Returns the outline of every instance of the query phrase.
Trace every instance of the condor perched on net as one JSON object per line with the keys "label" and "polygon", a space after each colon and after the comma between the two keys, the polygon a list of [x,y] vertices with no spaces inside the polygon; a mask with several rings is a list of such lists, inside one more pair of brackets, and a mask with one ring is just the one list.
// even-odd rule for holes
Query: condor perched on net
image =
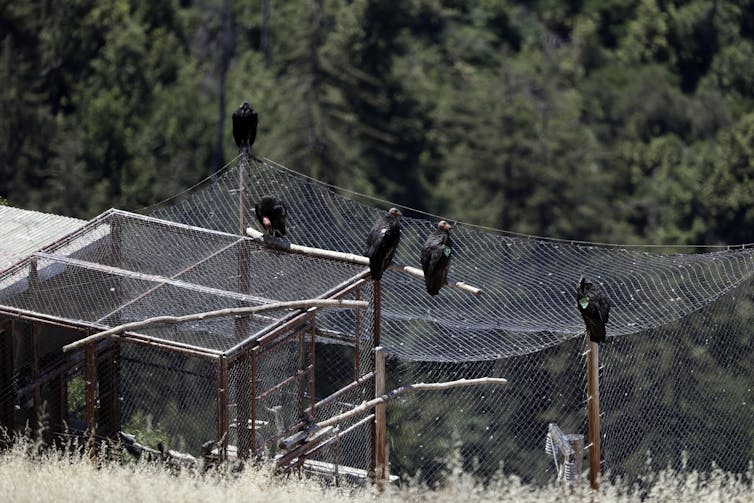
{"label": "condor perched on net", "polygon": [[247,101],[244,101],[232,115],[233,135],[236,144],[243,153],[248,153],[255,140],[257,132],[258,118],[257,112],[251,107]]}
{"label": "condor perched on net", "polygon": [[366,243],[367,247],[365,254],[369,259],[371,276],[373,280],[380,280],[384,271],[391,263],[400,240],[400,222],[401,212],[396,208],[391,208],[388,212],[377,220],[369,232]]}
{"label": "condor perched on net", "polygon": [[275,196],[265,195],[259,203],[255,204],[255,211],[257,219],[269,235],[281,237],[286,236],[286,227],[287,207],[283,200],[278,200]]}
{"label": "condor perched on net", "polygon": [[611,305],[609,300],[599,287],[582,276],[576,292],[577,306],[582,315],[591,341],[600,343],[606,340],[606,326]]}
{"label": "condor perched on net", "polygon": [[446,284],[448,271],[449,271],[452,251],[452,241],[450,235],[450,230],[451,226],[445,221],[440,221],[436,229],[430,234],[425,243],[421,253],[421,261],[427,291],[433,296],[438,294],[440,289]]}

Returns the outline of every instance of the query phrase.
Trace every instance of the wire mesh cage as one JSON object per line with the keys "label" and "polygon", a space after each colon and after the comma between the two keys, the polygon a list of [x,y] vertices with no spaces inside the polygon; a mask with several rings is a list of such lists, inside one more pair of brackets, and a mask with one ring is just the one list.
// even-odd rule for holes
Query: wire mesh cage
{"label": "wire mesh cage", "polygon": [[[277,441],[297,430],[306,417],[322,417],[320,410],[354,401],[352,393],[364,394],[373,371],[372,353],[374,333],[372,296],[364,267],[335,260],[303,256],[272,250],[245,237],[109,210],[69,236],[35,253],[0,276],[0,355],[4,361],[0,399],[3,426],[12,431],[39,426],[40,435],[76,434],[111,440],[125,439],[148,452],[173,450],[196,456],[213,456],[216,460],[277,453]],[[348,368],[345,392],[337,386],[315,384],[319,375],[329,379],[333,369],[315,365],[317,347],[329,347],[333,341],[350,351],[338,357],[341,368]],[[124,331],[119,337],[94,340],[82,345],[84,337],[99,331],[159,317],[163,321]],[[338,298],[363,300],[368,309],[308,307],[307,301]],[[360,452],[347,448],[343,459],[356,459],[363,468],[368,465],[369,448],[363,437]],[[256,313],[233,314],[239,308],[271,307]],[[275,307],[285,301],[304,301],[304,307]]]}
{"label": "wire mesh cage", "polygon": [[[408,394],[390,402],[386,415],[391,472],[439,484],[450,471],[448,461],[459,452],[464,468],[487,480],[500,470],[543,484],[564,477],[543,448],[550,422],[559,424],[565,436],[583,437],[587,432],[584,326],[575,306],[573,290],[582,273],[599,283],[613,302],[607,340],[600,348],[602,472],[633,483],[648,469],[682,465],[702,472],[714,466],[745,474],[754,455],[753,337],[754,249],[750,246],[707,249],[661,249],[573,242],[483,230],[460,223],[453,225],[454,255],[450,276],[483,288],[482,296],[448,289],[431,298],[417,279],[389,269],[380,283],[370,282],[364,266],[270,248],[243,236],[244,227],[257,225],[250,219],[250,203],[271,192],[286,200],[289,210],[288,237],[296,244],[361,255],[366,234],[380,211],[364,198],[319,183],[266,160],[253,159],[226,170],[182,200],[144,216],[112,210],[0,274],[0,420],[13,430],[47,419],[55,428],[111,435],[117,428],[156,448],[156,442],[197,455],[207,449],[218,458],[272,454],[283,466],[353,474],[362,478],[373,470],[374,415],[369,411],[339,422],[315,445],[295,443],[296,434],[374,397],[374,347],[387,349],[387,390],[413,383],[491,376],[508,378],[508,386],[485,386]],[[336,298],[367,301],[369,308],[285,309],[144,327],[67,354],[60,348],[97,331],[150,317],[259,306],[289,300]],[[433,221],[405,216],[396,263],[413,265]]]}

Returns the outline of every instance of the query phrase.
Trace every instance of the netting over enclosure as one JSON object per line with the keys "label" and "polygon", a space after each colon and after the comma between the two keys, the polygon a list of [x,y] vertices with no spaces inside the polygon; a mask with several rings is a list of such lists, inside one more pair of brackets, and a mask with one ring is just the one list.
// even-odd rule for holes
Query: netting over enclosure
{"label": "netting over enclosure", "polygon": [[[315,181],[268,161],[253,159],[227,169],[178,202],[143,216],[112,209],[0,274],[0,424],[15,429],[46,423],[45,435],[84,431],[110,439],[125,431],[144,444],[224,457],[234,450],[242,457],[271,450],[280,466],[292,466],[303,458],[322,471],[338,466],[361,478],[371,469],[374,416],[370,411],[342,420],[321,443],[277,450],[278,441],[307,426],[310,414],[317,423],[355,408],[375,394],[374,346],[378,343],[388,350],[387,390],[406,384],[488,376],[507,378],[508,383],[402,395],[387,406],[387,440],[393,474],[421,475],[428,482],[441,481],[454,450],[460,450],[465,467],[486,478],[502,468],[529,481],[548,482],[556,475],[552,455],[544,451],[549,423],[557,423],[565,434],[587,433],[584,325],[575,305],[574,289],[581,274],[600,283],[612,302],[607,340],[601,347],[600,388],[602,471],[633,480],[649,467],[681,466],[684,455],[690,469],[709,470],[713,464],[743,474],[754,455],[754,247],[664,250],[579,243],[487,231],[460,223],[453,226],[454,256],[449,278],[481,288],[481,296],[446,286],[436,298],[426,293],[422,279],[389,269],[379,283],[370,281],[366,266],[268,247],[243,235],[246,226],[259,227],[251,215],[254,202],[269,193],[285,200],[289,209],[288,237],[292,243],[354,254],[363,254],[368,229],[386,207]],[[68,353],[61,348],[102,329],[157,316],[179,316],[221,310],[218,316],[130,329],[119,338],[95,341]],[[437,222],[405,216],[396,263],[418,267],[421,246]],[[284,308],[236,316],[230,310],[306,299],[358,301],[360,307]]]}
{"label": "netting over enclosure", "polygon": [[[460,223],[453,226],[454,254],[450,278],[482,288],[480,297],[447,287],[436,297],[429,297],[420,280],[392,270],[383,277],[381,342],[389,351],[388,387],[414,382],[487,375],[509,378],[508,386],[452,390],[439,394],[425,393],[401,399],[388,408],[388,433],[393,473],[418,473],[431,481],[442,477],[444,461],[458,444],[468,467],[488,476],[501,466],[530,480],[546,481],[553,476],[552,458],[543,451],[548,422],[557,422],[565,432],[586,433],[583,323],[575,306],[574,289],[581,274],[600,283],[613,303],[600,373],[603,445],[603,470],[632,477],[644,470],[651,450],[652,466],[678,465],[685,450],[692,468],[707,470],[713,461],[726,469],[743,473],[754,456],[754,370],[753,305],[754,249],[749,246],[730,248],[661,250],[657,248],[613,246],[528,237],[510,233],[485,231]],[[256,201],[268,193],[284,199],[289,207],[288,236],[293,243],[351,253],[363,253],[368,228],[390,204],[378,209],[373,201],[324,185],[269,161],[253,160],[228,169],[181,201],[153,212],[156,217],[235,234],[248,223],[239,214],[239,200]],[[403,217],[402,239],[395,262],[418,267],[420,247],[437,222],[422,218]]]}
{"label": "netting over enclosure", "polygon": [[[139,446],[154,449],[158,444],[197,456],[221,458],[275,450],[277,440],[296,431],[304,413],[319,421],[331,416],[334,407],[347,410],[374,392],[372,383],[374,335],[373,289],[364,267],[345,262],[276,251],[240,236],[110,209],[72,233],[0,273],[0,427],[13,431],[40,428],[47,440],[59,440],[61,435],[85,433],[98,439],[118,440],[121,432],[134,436]],[[337,442],[337,461],[362,470],[369,469],[369,429],[357,421],[344,421]],[[350,384],[345,390],[333,385],[333,367],[317,365],[316,336],[348,348],[349,356],[335,371]],[[124,329],[122,337],[82,341],[86,336],[105,329],[158,317],[169,317],[174,321]],[[332,455],[326,450],[310,453],[309,460]],[[237,309],[269,307],[258,313],[239,313]],[[183,320],[173,318],[209,312],[214,313]],[[360,300],[358,310],[341,302]],[[306,305],[295,307],[278,304],[298,301]]]}

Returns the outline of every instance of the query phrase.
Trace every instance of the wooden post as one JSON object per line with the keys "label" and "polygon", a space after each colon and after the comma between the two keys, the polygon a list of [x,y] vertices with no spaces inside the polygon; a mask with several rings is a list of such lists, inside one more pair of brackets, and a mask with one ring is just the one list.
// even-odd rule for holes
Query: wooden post
{"label": "wooden post", "polygon": [[218,414],[217,419],[218,433],[218,455],[219,461],[225,461],[227,458],[228,434],[229,425],[228,418],[228,367],[227,360],[224,356],[220,356],[218,363],[218,391],[217,398]]}
{"label": "wooden post", "polygon": [[[381,314],[380,303],[381,305],[381,280],[372,281],[373,289],[373,296],[372,300],[373,310],[373,346],[375,349],[380,346]],[[369,471],[370,475],[376,475],[376,464],[377,454],[376,450],[377,440],[377,433],[376,422],[371,423],[371,454],[369,462]],[[376,350],[372,354],[372,368],[376,370]]]}
{"label": "wooden post", "polygon": [[249,166],[247,155],[242,152],[239,168],[239,233],[244,236],[249,225],[250,221],[250,208],[247,191],[247,173]]}
{"label": "wooden post", "polygon": [[[378,493],[382,493],[387,479],[386,433],[386,405],[384,402],[375,406],[375,434],[374,438],[375,468],[375,479]],[[375,399],[385,394],[385,350],[380,346],[375,348]]]}
{"label": "wooden post", "polygon": [[599,344],[590,340],[588,332],[587,333],[586,340],[589,347],[587,358],[587,366],[588,438],[589,442],[590,484],[592,490],[599,491],[599,483],[601,467],[600,460],[600,427],[599,404],[599,381],[598,377],[599,363]]}
{"label": "wooden post", "polygon": [[91,455],[96,457],[96,441],[94,441],[96,433],[96,387],[97,379],[96,372],[95,343],[90,343],[85,346],[85,410],[86,432],[87,440]]}

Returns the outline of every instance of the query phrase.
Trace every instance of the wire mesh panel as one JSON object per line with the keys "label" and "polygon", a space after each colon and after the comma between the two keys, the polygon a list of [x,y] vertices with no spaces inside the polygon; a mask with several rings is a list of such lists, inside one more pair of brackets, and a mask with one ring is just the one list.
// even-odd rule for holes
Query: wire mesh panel
{"label": "wire mesh panel", "polygon": [[[420,474],[429,482],[441,481],[448,459],[458,445],[466,467],[487,478],[500,467],[529,481],[547,482],[556,476],[551,457],[544,450],[549,423],[556,422],[565,433],[586,432],[584,325],[575,306],[574,287],[582,273],[601,285],[612,301],[607,341],[601,345],[602,469],[635,480],[650,449],[653,465],[677,464],[684,449],[691,467],[708,470],[712,463],[742,473],[754,455],[753,336],[754,247],[668,250],[571,242],[483,230],[464,224],[453,225],[454,249],[450,277],[481,288],[481,296],[446,287],[436,296],[428,296],[420,279],[389,269],[381,281],[379,316],[373,300],[378,295],[363,266],[270,249],[240,235],[239,206],[248,208],[265,194],[274,194],[288,203],[288,236],[293,243],[356,254],[364,253],[366,234],[382,210],[268,161],[256,159],[226,171],[185,199],[154,214],[171,222],[112,210],[0,274],[0,356],[13,363],[2,374],[3,418],[16,424],[35,422],[41,393],[63,397],[71,423],[80,424],[79,377],[95,371],[101,378],[99,395],[113,409],[97,409],[104,429],[118,428],[113,390],[121,389],[120,426],[193,452],[205,441],[224,440],[243,449],[270,446],[315,402],[314,416],[318,422],[350,409],[373,395],[373,351],[376,337],[389,353],[388,386],[486,376],[507,377],[509,385],[407,395],[388,407],[388,433],[393,473]],[[35,328],[37,322],[64,322],[96,330],[160,315],[179,315],[287,300],[330,298],[352,286],[344,298],[372,301],[370,310],[326,309],[281,330],[301,311],[283,310],[239,318],[227,316],[144,328],[130,333],[119,349],[100,346],[87,372],[81,360],[54,357],[47,362],[38,340],[56,339],[48,329]],[[325,463],[370,468],[368,413],[339,424],[340,437],[312,456]],[[396,263],[415,266],[433,221],[405,216]],[[67,365],[63,384],[38,380],[55,365]],[[275,344],[253,351],[255,343],[273,332]],[[85,408],[92,403],[92,388],[84,381]],[[35,322],[7,321],[31,313],[39,316]],[[241,173],[249,184],[238,191]],[[137,345],[136,340],[149,341],[154,347]]]}
{"label": "wire mesh panel", "polygon": [[217,360],[184,354],[179,352],[159,349],[135,343],[123,342],[120,351],[120,384],[122,397],[121,410],[122,430],[135,436],[140,443],[155,449],[162,443],[164,447],[200,456],[203,443],[218,441],[217,421],[218,373]]}
{"label": "wire mesh panel", "polygon": [[457,450],[460,454],[465,469],[485,479],[492,477],[499,469],[522,476],[527,482],[546,483],[553,474],[551,456],[545,455],[544,444],[549,422],[558,423],[567,433],[584,433],[586,425],[585,380],[582,338],[575,338],[567,342],[536,353],[493,361],[453,363],[409,362],[394,358],[388,360],[388,388],[419,382],[436,382],[483,377],[505,377],[509,383],[406,394],[389,404],[388,411],[388,441],[391,457],[391,471],[411,477],[419,476],[430,485],[440,482],[450,472],[447,464]]}
{"label": "wire mesh panel", "polygon": [[[501,466],[527,480],[547,482],[556,476],[551,458],[543,451],[548,422],[557,422],[565,433],[586,433],[586,374],[583,337],[584,325],[575,306],[574,291],[581,274],[599,283],[612,301],[607,343],[603,344],[600,384],[602,389],[603,469],[635,479],[651,445],[655,465],[679,459],[684,448],[699,469],[709,469],[712,461],[741,473],[754,456],[752,366],[754,351],[749,320],[754,262],[753,247],[660,249],[651,247],[601,245],[540,238],[478,228],[460,223],[453,225],[454,257],[449,277],[482,288],[480,297],[447,288],[434,298],[425,293],[422,282],[391,269],[382,279],[381,343],[392,357],[388,370],[388,387],[418,381],[437,381],[459,376],[501,375],[511,381],[505,388],[464,389],[406,397],[388,408],[392,473],[421,473],[429,481],[439,480],[445,467],[443,460],[460,441],[465,465],[487,475]],[[229,169],[182,201],[154,212],[160,217],[232,233],[238,230],[239,170],[244,169],[251,203],[270,193],[285,200],[288,207],[288,236],[293,243],[363,254],[366,234],[380,212],[373,200],[319,183],[268,160],[255,159]],[[395,261],[416,266],[423,241],[436,224],[428,219],[402,217],[402,237]],[[319,349],[318,365],[330,365],[329,385],[335,388],[346,381],[345,348]],[[328,314],[318,320],[319,336],[337,335],[339,325],[351,323],[350,314]],[[676,354],[687,366],[671,365]]]}
{"label": "wire mesh panel", "polygon": [[601,375],[601,408],[603,412],[603,447],[605,467],[612,473],[631,479],[648,468],[660,469],[670,466],[679,469],[685,464],[689,469],[705,471],[715,464],[728,472],[745,473],[754,454],[754,407],[751,376],[754,369],[751,331],[754,321],[754,305],[751,294],[753,284],[750,279],[725,296],[701,310],[674,323],[638,334],[615,339],[604,346]]}

